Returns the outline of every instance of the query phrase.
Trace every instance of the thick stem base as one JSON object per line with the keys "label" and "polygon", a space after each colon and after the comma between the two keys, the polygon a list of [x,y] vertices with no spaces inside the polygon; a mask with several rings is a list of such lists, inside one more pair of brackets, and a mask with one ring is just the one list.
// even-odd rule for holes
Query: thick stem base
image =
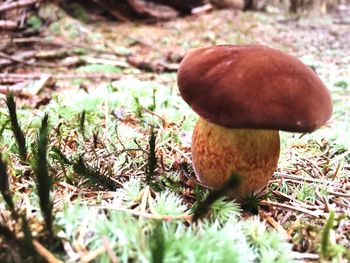
{"label": "thick stem base", "polygon": [[280,147],[280,143],[279,132],[274,130],[228,129],[212,123],[200,118],[195,127],[192,139],[192,154],[193,166],[197,177],[201,183],[211,188],[221,188],[234,171],[241,177],[241,183],[237,189],[233,189],[231,196],[237,199],[241,199],[245,196],[258,191],[266,186],[276,168],[279,157]]}

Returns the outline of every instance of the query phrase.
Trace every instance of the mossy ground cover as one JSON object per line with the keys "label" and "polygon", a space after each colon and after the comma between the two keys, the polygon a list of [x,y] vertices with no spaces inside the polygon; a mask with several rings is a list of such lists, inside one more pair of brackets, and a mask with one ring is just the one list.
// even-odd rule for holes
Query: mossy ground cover
{"label": "mossy ground cover", "polygon": [[[350,259],[350,197],[349,103],[350,72],[349,57],[345,56],[346,44],[350,37],[345,28],[330,16],[322,19],[302,17],[296,20],[269,13],[244,13],[222,10],[159,24],[147,25],[129,23],[93,22],[84,15],[84,21],[67,16],[63,11],[55,12],[57,18],[45,29],[41,23],[43,30],[41,38],[28,40],[38,55],[32,65],[21,65],[7,70],[11,73],[29,74],[24,91],[15,96],[15,107],[9,95],[4,101],[0,114],[1,148],[0,258],[5,262],[127,262],[291,262],[300,260],[345,262]],[[214,202],[203,218],[192,223],[193,212],[210,192],[195,179],[191,163],[191,133],[197,117],[179,95],[176,84],[176,68],[184,53],[191,48],[222,43],[236,44],[261,43],[292,53],[314,68],[331,91],[334,104],[334,113],[328,124],[312,134],[281,133],[282,141],[281,155],[278,167],[266,189],[242,207],[233,201],[223,197]],[[50,74],[52,80],[38,93],[32,93],[44,73]],[[29,49],[28,45],[17,44],[19,49]],[[41,10],[40,16],[45,17],[45,10]]]}

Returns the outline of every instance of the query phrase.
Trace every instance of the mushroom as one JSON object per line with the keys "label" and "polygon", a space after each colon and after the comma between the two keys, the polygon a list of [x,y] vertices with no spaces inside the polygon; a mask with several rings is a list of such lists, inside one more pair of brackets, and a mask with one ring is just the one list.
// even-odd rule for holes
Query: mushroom
{"label": "mushroom", "polygon": [[186,55],[180,65],[177,76],[177,82],[181,96],[200,117],[195,126],[192,138],[192,158],[194,170],[197,178],[205,186],[216,189],[222,187],[234,171],[241,177],[241,184],[229,193],[233,197],[239,200],[243,199],[245,195],[253,194],[266,186],[277,166],[280,150],[279,130],[304,133],[311,132],[322,126],[330,118],[332,111],[332,104],[329,92],[315,72],[296,58],[281,51],[260,45],[220,45],[196,49]]}

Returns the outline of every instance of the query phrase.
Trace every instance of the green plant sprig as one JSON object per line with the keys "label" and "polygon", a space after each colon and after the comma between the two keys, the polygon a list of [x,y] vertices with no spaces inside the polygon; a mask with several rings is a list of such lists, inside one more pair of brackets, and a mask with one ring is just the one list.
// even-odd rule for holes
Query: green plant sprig
{"label": "green plant sprig", "polygon": [[11,128],[12,130],[17,143],[18,148],[21,161],[25,162],[27,159],[27,153],[26,140],[22,129],[19,123],[16,110],[16,104],[14,98],[13,92],[9,92],[6,96],[6,103],[8,108],[10,121],[11,123]]}
{"label": "green plant sprig", "polygon": [[46,227],[52,238],[53,236],[53,211],[52,213],[53,206],[53,202],[50,195],[50,191],[52,190],[52,179],[49,173],[48,168],[47,152],[48,144],[48,121],[49,117],[46,113],[42,121],[37,140],[37,150],[35,154],[35,158],[34,171],[36,176],[37,190],[40,202],[40,207],[45,221]]}
{"label": "green plant sprig", "polygon": [[197,221],[205,215],[209,210],[212,204],[217,200],[239,185],[241,182],[240,176],[236,173],[234,172],[226,183],[220,189],[211,191],[208,195],[205,200],[200,203],[199,204],[195,210],[193,216],[193,222]]}
{"label": "green plant sprig", "polygon": [[17,218],[17,213],[15,209],[15,205],[13,201],[13,198],[12,193],[10,188],[9,177],[8,173],[7,172],[7,167],[6,163],[2,158],[1,152],[0,154],[0,191],[11,213],[13,217],[13,218]]}

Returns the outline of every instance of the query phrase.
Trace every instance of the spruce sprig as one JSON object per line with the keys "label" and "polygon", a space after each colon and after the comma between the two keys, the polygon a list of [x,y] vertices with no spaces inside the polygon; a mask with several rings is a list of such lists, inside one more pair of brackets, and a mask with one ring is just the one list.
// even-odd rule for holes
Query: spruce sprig
{"label": "spruce sprig", "polygon": [[17,251],[18,251],[23,262],[43,262],[36,251],[33,245],[33,239],[28,222],[25,216],[21,215],[18,219],[21,219],[21,226],[23,234],[23,238],[18,238],[14,232],[9,227],[4,224],[0,222],[0,235],[7,244],[11,244],[15,247],[11,249]]}
{"label": "spruce sprig", "polygon": [[331,245],[330,238],[330,233],[334,225],[335,217],[335,215],[334,211],[331,211],[322,231],[321,240],[321,254],[323,258],[324,259],[326,259],[329,255],[330,257],[330,250]]}
{"label": "spruce sprig", "polygon": [[40,202],[40,208],[43,215],[45,221],[46,227],[50,235],[53,236],[53,215],[52,211],[53,207],[53,202],[50,195],[50,191],[52,190],[52,179],[49,173],[48,168],[47,152],[48,144],[48,121],[49,117],[46,113],[42,121],[37,140],[37,150],[35,154],[35,166],[34,170],[36,175],[37,183],[37,190]]}
{"label": "spruce sprig", "polygon": [[86,116],[86,112],[84,109],[81,114],[79,116],[79,129],[80,131],[83,136],[84,138],[85,136],[85,124]]}
{"label": "spruce sprig", "polygon": [[33,244],[33,238],[28,221],[24,215],[21,216],[22,222],[22,231],[24,235],[23,239],[21,243],[21,247],[23,248],[24,255],[27,256],[31,256],[36,254],[35,251]]}
{"label": "spruce sprig", "polygon": [[18,241],[16,237],[12,231],[4,224],[0,222],[0,236],[2,236],[6,241],[11,242],[15,242],[17,243]]}
{"label": "spruce sprig", "polygon": [[77,160],[73,162],[73,168],[74,172],[83,177],[87,179],[86,183],[90,184],[100,189],[102,188],[102,189],[111,191],[115,191],[117,187],[117,184],[107,175],[100,172],[99,169],[92,167],[88,164],[85,161],[81,155]]}
{"label": "spruce sprig", "polygon": [[165,239],[163,227],[163,222],[159,221],[155,222],[155,223],[151,233],[150,236],[149,243],[150,241],[150,247],[151,253],[152,263],[163,263],[164,261],[166,249]]}
{"label": "spruce sprig", "polygon": [[156,138],[155,134],[154,129],[155,128],[151,127],[149,141],[149,151],[148,156],[147,173],[146,180],[149,185],[155,175],[155,171],[157,166],[157,159],[155,150],[156,144]]}
{"label": "spruce sprig", "polygon": [[212,204],[217,200],[228,193],[230,191],[235,188],[240,184],[241,180],[240,176],[237,173],[233,172],[231,176],[227,182],[219,189],[211,191],[206,198],[205,200],[200,203],[199,204],[195,210],[193,216],[193,221],[195,222],[206,214],[209,210]]}
{"label": "spruce sprig", "polygon": [[12,194],[11,192],[9,180],[9,176],[7,172],[7,166],[5,161],[3,161],[1,153],[0,154],[0,191],[6,203],[14,218],[16,218],[15,206],[13,200]]}
{"label": "spruce sprig", "polygon": [[12,92],[9,92],[6,96],[6,103],[8,108],[11,125],[11,128],[15,137],[17,144],[21,161],[25,162],[27,159],[27,153],[26,140],[22,129],[19,123],[16,110],[16,102],[15,104],[14,96]]}

